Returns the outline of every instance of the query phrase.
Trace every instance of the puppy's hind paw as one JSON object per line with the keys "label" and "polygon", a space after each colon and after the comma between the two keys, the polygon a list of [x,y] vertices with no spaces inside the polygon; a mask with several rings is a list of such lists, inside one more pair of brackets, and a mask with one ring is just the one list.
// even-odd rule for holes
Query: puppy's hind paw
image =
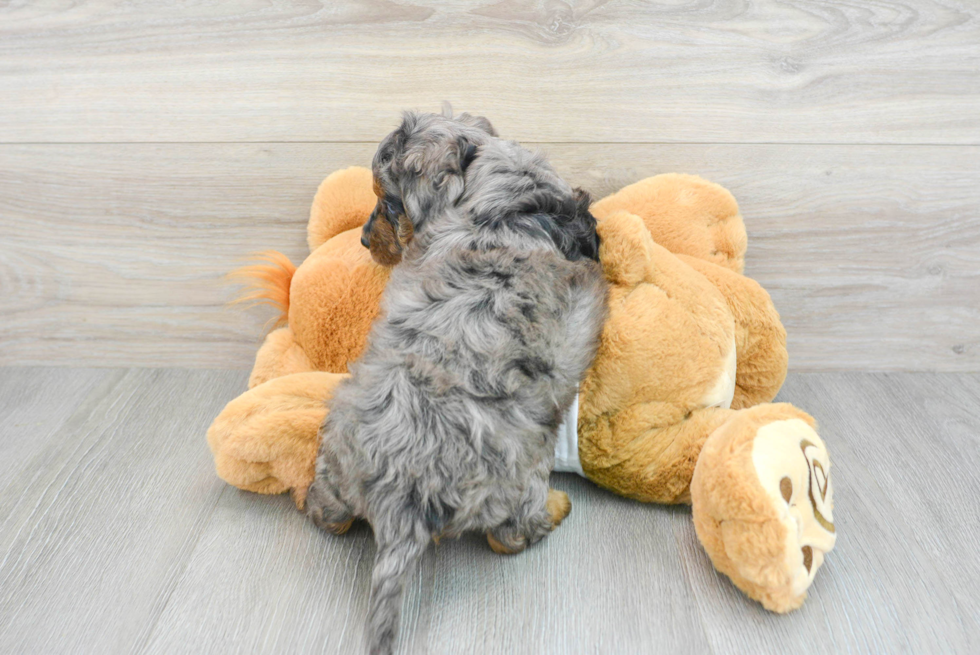
{"label": "puppy's hind paw", "polygon": [[318,527],[338,535],[346,533],[352,525],[354,518],[336,498],[332,492],[319,482],[314,482],[310,487],[306,499],[306,513]]}
{"label": "puppy's hind paw", "polygon": [[564,519],[568,516],[571,510],[571,504],[570,500],[565,492],[549,489],[548,496],[546,503],[546,509],[551,520],[553,529],[559,526]]}
{"label": "puppy's hind paw", "polygon": [[502,531],[498,530],[496,534],[492,531],[487,533],[487,539],[491,548],[495,553],[503,555],[512,555],[522,552],[527,546],[527,539],[522,535],[512,530],[506,530]]}
{"label": "puppy's hind paw", "polygon": [[349,530],[353,523],[353,519],[349,519],[343,522],[323,523],[318,523],[318,526],[336,535],[343,535]]}

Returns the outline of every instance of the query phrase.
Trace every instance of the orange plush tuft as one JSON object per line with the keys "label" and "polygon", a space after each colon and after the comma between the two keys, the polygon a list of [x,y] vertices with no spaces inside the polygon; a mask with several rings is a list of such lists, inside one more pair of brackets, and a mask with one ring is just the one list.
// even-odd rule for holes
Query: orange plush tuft
{"label": "orange plush tuft", "polygon": [[251,303],[250,306],[266,304],[275,307],[281,313],[275,320],[274,327],[281,327],[287,323],[291,282],[297,267],[283,253],[269,250],[255,254],[255,258],[266,263],[242,267],[228,274],[229,279],[243,282],[245,286],[240,297],[232,303]]}

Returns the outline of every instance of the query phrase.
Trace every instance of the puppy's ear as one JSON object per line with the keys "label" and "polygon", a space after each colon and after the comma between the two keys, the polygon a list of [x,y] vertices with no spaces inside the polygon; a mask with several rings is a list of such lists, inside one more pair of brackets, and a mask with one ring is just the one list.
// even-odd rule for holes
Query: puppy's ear
{"label": "puppy's ear", "polygon": [[454,202],[462,195],[464,188],[464,176],[467,169],[478,155],[478,146],[470,141],[464,136],[458,136],[453,144],[442,148],[440,166],[441,170],[433,176],[436,191],[444,193],[449,202]]}
{"label": "puppy's ear", "polygon": [[367,238],[369,242],[369,248],[372,258],[380,265],[390,267],[400,263],[402,256],[403,244],[399,236],[398,229],[387,216],[381,216],[366,226]]}
{"label": "puppy's ear", "polygon": [[575,213],[569,230],[574,237],[578,251],[582,257],[599,262],[599,253],[600,240],[597,230],[597,223],[590,211],[591,201],[591,195],[586,191],[580,188],[574,188],[572,197],[575,203]]}
{"label": "puppy's ear", "polygon": [[584,259],[598,261],[599,239],[596,229],[596,220],[589,210],[591,198],[588,193],[580,189],[574,189],[571,195],[561,194],[540,194],[528,196],[527,201],[521,209],[530,214],[543,234],[547,235],[566,259],[573,261]]}
{"label": "puppy's ear", "polygon": [[402,113],[402,119],[401,123],[394,133],[398,134],[401,137],[403,141],[414,131],[420,120],[420,112],[413,110],[404,110]]}
{"label": "puppy's ear", "polygon": [[464,173],[472,162],[477,157],[478,146],[467,141],[460,145],[460,171]]}
{"label": "puppy's ear", "polygon": [[482,116],[475,116],[468,113],[462,113],[454,119],[468,126],[477,128],[485,132],[491,136],[497,137],[498,133],[487,118]]}

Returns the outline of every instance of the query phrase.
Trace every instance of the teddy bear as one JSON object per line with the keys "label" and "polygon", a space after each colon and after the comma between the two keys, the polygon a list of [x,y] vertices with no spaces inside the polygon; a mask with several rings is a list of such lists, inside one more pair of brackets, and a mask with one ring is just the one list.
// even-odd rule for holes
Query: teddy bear
{"label": "teddy bear", "polygon": [[[601,242],[600,261],[610,286],[609,311],[596,357],[559,432],[555,470],[574,472],[613,492],[645,503],[690,504],[697,537],[712,561],[739,589],[771,611],[782,613],[798,608],[836,538],[829,454],[812,417],[787,403],[771,403],[785,379],[788,359],[783,326],[766,290],[742,273],[748,237],[735,199],[725,188],[692,175],[663,174],[634,183],[591,205]],[[260,346],[246,392],[229,403],[214,421],[207,434],[219,477],[238,488],[260,493],[291,493],[300,509],[313,476],[320,433],[332,393],[362,351],[390,271],[374,261],[360,240],[362,227],[376,203],[370,170],[353,166],[327,176],[315,195],[307,231],[310,256],[297,268],[281,253],[265,253],[266,262],[237,272],[254,284],[244,299],[272,304],[280,309],[279,323]]]}

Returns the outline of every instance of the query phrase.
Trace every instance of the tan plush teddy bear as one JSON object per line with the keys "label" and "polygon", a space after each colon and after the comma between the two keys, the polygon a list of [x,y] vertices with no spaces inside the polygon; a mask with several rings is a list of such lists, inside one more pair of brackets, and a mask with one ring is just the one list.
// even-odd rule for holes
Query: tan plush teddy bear
{"label": "tan plush teddy bear", "polygon": [[[770,404],[786,376],[785,333],[768,295],[757,283],[741,275],[747,235],[734,198],[724,188],[693,176],[671,174],[642,180],[592,205],[601,239],[600,259],[611,287],[609,312],[597,356],[560,431],[555,470],[574,471],[619,494],[645,502],[691,504],[697,535],[716,567],[748,595],[778,613],[801,605],[815,574],[835,542],[829,456],[810,416],[788,404]],[[228,404],[207,433],[219,475],[233,486],[261,493],[291,492],[300,508],[313,475],[320,430],[332,391],[362,350],[389,274],[360,243],[360,230],[375,204],[370,170],[351,167],[328,176],[316,193],[308,229],[309,257],[296,269],[284,256],[269,252],[269,263],[242,272],[259,283],[250,298],[280,306],[283,326],[270,333],[258,353],[246,393]]]}

